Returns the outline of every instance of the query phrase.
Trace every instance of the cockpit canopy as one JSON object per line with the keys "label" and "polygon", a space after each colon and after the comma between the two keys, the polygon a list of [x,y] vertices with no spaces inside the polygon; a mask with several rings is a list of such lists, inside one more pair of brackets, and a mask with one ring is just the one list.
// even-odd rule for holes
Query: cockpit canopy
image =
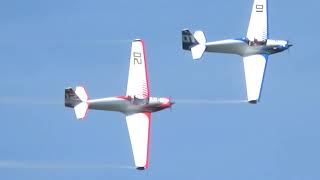
{"label": "cockpit canopy", "polygon": [[254,41],[248,41],[249,46],[257,46],[266,45],[267,44],[267,40],[262,40],[254,39]]}
{"label": "cockpit canopy", "polygon": [[135,96],[132,98],[131,99],[131,103],[135,105],[144,105],[149,104],[149,97],[145,98],[142,98]]}
{"label": "cockpit canopy", "polygon": [[144,98],[135,96],[132,98],[131,96],[130,100],[132,104],[136,105],[140,105],[155,104],[162,103],[161,98],[154,97],[150,97]]}
{"label": "cockpit canopy", "polygon": [[252,41],[247,38],[243,38],[242,40],[248,44],[250,46],[278,46],[287,47],[285,46],[289,45],[288,41],[280,40],[274,40],[270,39],[266,40],[261,40],[255,39]]}

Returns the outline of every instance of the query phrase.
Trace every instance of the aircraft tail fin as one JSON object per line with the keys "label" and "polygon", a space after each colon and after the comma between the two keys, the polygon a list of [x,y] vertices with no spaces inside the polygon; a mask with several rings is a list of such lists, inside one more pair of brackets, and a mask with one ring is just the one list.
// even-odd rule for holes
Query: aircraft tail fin
{"label": "aircraft tail fin", "polygon": [[192,47],[198,44],[199,44],[196,40],[195,38],[189,29],[185,29],[183,30],[182,31],[182,48],[185,50],[191,50]]}
{"label": "aircraft tail fin", "polygon": [[89,105],[87,101],[88,101],[88,96],[84,88],[85,87],[78,86],[75,91],[71,88],[66,88],[65,91],[65,106],[68,107],[74,108],[77,119],[83,119],[86,115]]}
{"label": "aircraft tail fin", "polygon": [[202,56],[206,48],[206,39],[204,33],[201,31],[197,31],[192,35],[191,31],[187,29],[183,29],[185,30],[182,30],[182,46],[184,50],[191,50],[193,59],[200,59]]}

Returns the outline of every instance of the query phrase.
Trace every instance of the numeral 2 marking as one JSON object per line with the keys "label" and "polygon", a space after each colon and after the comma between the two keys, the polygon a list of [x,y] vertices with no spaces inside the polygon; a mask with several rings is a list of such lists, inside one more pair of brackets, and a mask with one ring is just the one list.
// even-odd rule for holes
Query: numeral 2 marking
{"label": "numeral 2 marking", "polygon": [[136,64],[142,64],[142,57],[141,59],[142,56],[140,52],[133,52],[134,64],[138,63]]}

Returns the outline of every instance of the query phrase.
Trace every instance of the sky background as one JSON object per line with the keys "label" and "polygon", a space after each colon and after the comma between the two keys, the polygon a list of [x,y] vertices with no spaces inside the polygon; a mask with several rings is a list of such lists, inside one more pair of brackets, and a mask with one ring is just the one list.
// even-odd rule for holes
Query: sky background
{"label": "sky background", "polygon": [[[219,1],[214,0],[184,1],[173,1],[121,0],[113,1],[57,0],[53,1],[35,0],[22,1],[14,0],[7,1],[2,0],[0,7],[0,179],[15,180],[28,179],[32,180],[143,179],[199,179],[244,180],[252,179],[267,180],[280,180],[320,179],[320,117],[319,50],[319,1],[313,0],[306,1],[270,0],[269,5],[270,38],[288,40],[295,45],[287,52],[273,55],[269,58],[261,101],[258,105],[225,103],[219,104],[193,104],[179,103],[179,100],[199,100],[230,101],[246,99],[244,74],[241,56],[205,53],[201,61],[193,61],[190,52],[183,51],[181,45],[181,29],[204,30],[208,41],[245,36],[252,7],[252,0],[241,1],[237,0]],[[177,101],[172,111],[166,110],[152,114],[150,168],[143,172],[130,168],[134,166],[130,143],[124,115],[114,112],[90,111],[84,121],[76,120],[73,110],[64,107],[64,87],[84,85],[90,97],[95,98],[124,95],[126,90],[131,42],[135,38],[141,38],[145,40],[148,61],[151,95],[161,97],[172,97]]]}

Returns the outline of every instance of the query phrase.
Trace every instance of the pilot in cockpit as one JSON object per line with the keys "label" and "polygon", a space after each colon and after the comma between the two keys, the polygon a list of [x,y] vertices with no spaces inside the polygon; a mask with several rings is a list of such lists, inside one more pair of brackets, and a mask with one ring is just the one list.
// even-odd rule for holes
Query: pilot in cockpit
{"label": "pilot in cockpit", "polygon": [[267,41],[268,40],[264,40],[260,41],[258,39],[254,39],[254,41],[249,41],[249,46],[253,46],[266,45]]}
{"label": "pilot in cockpit", "polygon": [[146,98],[140,98],[136,96],[135,96],[131,99],[131,103],[135,105],[144,105],[149,104],[149,98],[148,97]]}

